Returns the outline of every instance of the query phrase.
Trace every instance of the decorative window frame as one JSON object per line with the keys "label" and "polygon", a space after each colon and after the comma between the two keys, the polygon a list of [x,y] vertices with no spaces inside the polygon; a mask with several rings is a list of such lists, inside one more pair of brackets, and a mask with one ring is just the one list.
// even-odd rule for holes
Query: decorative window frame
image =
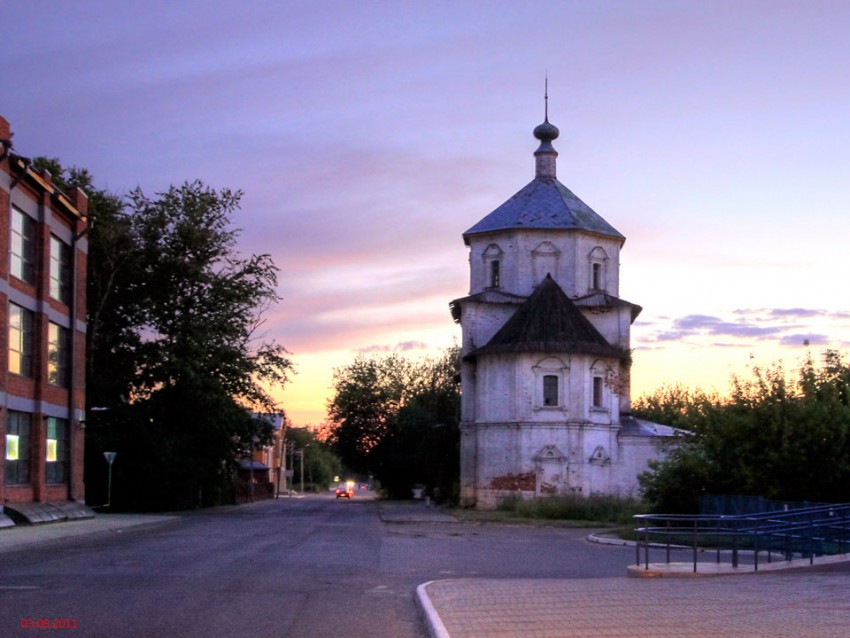
{"label": "decorative window frame", "polygon": [[[533,408],[535,412],[544,411],[558,411],[566,413],[570,410],[567,402],[569,382],[569,365],[557,357],[546,357],[531,368],[534,376],[533,401]],[[544,377],[557,377],[557,395],[558,401],[556,405],[545,405],[544,382]]]}

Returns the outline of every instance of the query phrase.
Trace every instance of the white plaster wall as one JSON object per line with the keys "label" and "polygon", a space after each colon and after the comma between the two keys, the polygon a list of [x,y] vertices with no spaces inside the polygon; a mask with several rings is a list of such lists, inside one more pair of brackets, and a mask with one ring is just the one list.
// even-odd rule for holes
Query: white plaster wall
{"label": "white plaster wall", "polygon": [[[531,498],[538,494],[542,477],[557,484],[558,493],[638,495],[637,475],[648,468],[648,460],[664,458],[666,441],[648,437],[618,437],[620,415],[630,404],[628,384],[604,384],[602,409],[593,408],[593,372],[605,378],[608,368],[620,379],[627,372],[616,358],[598,358],[583,354],[525,353],[513,355],[486,355],[462,366],[461,493],[462,504],[493,508],[507,494]],[[619,297],[619,254],[623,241],[578,231],[521,230],[472,236],[470,240],[470,295],[482,292],[488,288],[490,274],[484,253],[492,243],[500,248],[500,291],[528,297],[548,270],[570,298],[591,293],[591,251],[600,246],[607,256],[602,289],[612,296]],[[484,346],[516,311],[519,305],[468,303],[462,305],[463,353]],[[603,313],[584,313],[610,344],[630,348],[630,308],[619,308]],[[553,408],[542,406],[541,373],[533,368],[554,357],[563,362],[563,382],[559,389],[560,406]],[[524,488],[516,492],[495,487],[510,482],[510,477],[525,477]],[[546,446],[554,446],[564,458],[534,459]],[[545,253],[555,253],[535,262],[534,253],[546,241]],[[529,489],[529,476],[535,476]]]}
{"label": "white plaster wall", "polygon": [[512,355],[490,355],[478,359],[476,374],[477,379],[476,384],[475,422],[480,423],[497,423],[517,421],[517,386],[516,369]]}
{"label": "white plaster wall", "polygon": [[612,482],[612,493],[625,497],[633,496],[638,497],[640,488],[638,478],[639,474],[648,470],[650,460],[663,460],[679,440],[674,437],[621,436],[618,441],[620,452],[620,461],[617,467],[617,471]]}
{"label": "white plaster wall", "polygon": [[487,344],[495,334],[519,308],[519,304],[486,304],[470,302],[465,302],[462,306],[461,322],[462,330],[462,352],[468,353]]}

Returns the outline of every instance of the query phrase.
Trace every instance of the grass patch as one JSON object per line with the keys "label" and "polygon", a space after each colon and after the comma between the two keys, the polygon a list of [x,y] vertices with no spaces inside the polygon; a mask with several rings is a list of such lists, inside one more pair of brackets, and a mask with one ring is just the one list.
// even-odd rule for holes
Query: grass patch
{"label": "grass patch", "polygon": [[646,507],[641,501],[607,496],[596,496],[586,497],[569,495],[526,500],[519,498],[505,498],[496,510],[455,510],[451,513],[461,520],[472,522],[521,522],[543,524],[557,524],[574,527],[597,527],[601,525],[621,527],[631,527],[633,515],[646,512]]}
{"label": "grass patch", "polygon": [[500,504],[499,510],[513,513],[517,516],[523,518],[554,520],[577,520],[620,525],[631,524],[633,516],[646,511],[646,507],[640,501],[609,496],[593,496],[587,497],[572,495],[559,496],[529,500],[515,498],[507,499]]}

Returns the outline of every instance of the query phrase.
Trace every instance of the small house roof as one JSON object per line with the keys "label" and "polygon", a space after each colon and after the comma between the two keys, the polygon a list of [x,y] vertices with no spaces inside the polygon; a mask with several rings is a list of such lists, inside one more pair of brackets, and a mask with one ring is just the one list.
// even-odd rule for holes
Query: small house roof
{"label": "small house roof", "polygon": [[621,436],[667,437],[671,437],[684,436],[690,434],[689,432],[669,426],[637,418],[630,415],[621,415],[621,428],[619,434]]}

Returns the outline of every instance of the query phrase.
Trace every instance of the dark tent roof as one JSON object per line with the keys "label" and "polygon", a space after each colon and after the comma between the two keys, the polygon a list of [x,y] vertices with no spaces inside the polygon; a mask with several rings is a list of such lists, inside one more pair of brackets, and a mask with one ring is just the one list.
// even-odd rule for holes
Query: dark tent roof
{"label": "dark tent roof", "polygon": [[474,355],[509,352],[539,352],[591,354],[610,357],[620,357],[623,353],[604,338],[548,274],[545,279],[485,346],[476,351]]}

